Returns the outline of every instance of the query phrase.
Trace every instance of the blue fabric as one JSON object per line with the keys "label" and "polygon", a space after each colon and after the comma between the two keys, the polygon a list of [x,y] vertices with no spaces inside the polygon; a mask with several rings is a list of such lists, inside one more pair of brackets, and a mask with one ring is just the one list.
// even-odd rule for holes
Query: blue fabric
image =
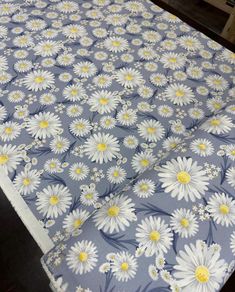
{"label": "blue fabric", "polygon": [[[1,1],[0,8],[0,100],[0,166],[9,176],[15,187],[56,245],[55,249],[43,259],[53,275],[61,281],[61,275],[69,291],[75,291],[79,284],[94,291],[150,291],[156,287],[165,287],[161,291],[176,291],[175,282],[163,283],[154,263],[157,255],[166,257],[166,268],[173,277],[175,272],[176,256],[183,256],[179,251],[192,244],[190,248],[194,252],[203,249],[200,260],[208,253],[215,267],[212,272],[202,264],[194,272],[193,281],[179,281],[183,273],[177,278],[177,284],[184,289],[203,291],[217,291],[232,269],[218,259],[219,255],[230,265],[234,255],[235,244],[234,225],[235,221],[234,198],[234,96],[234,54],[149,1],[100,0],[86,1],[32,0],[26,1]],[[148,249],[141,240],[142,228],[152,225],[166,232],[164,245],[156,247],[162,236],[157,229],[148,235],[153,245]],[[106,254],[112,252],[118,255],[115,262],[108,256],[112,269],[102,274],[98,268],[105,260]],[[93,223],[96,217],[113,199],[118,201],[104,212],[108,217],[97,217],[98,223]],[[93,253],[93,261],[89,264],[87,251],[79,253],[86,245]],[[144,250],[143,256],[137,258],[134,251],[140,244]],[[114,268],[123,260],[122,273]],[[178,226],[173,220],[173,214],[181,219]],[[71,254],[71,248],[75,244],[78,255]],[[203,246],[198,240],[205,240],[207,247]],[[201,213],[206,207],[206,219]],[[226,244],[219,248],[226,236]],[[217,203],[217,216],[213,207]],[[192,219],[192,230],[187,232],[189,228]],[[119,203],[124,207],[123,215]]]}

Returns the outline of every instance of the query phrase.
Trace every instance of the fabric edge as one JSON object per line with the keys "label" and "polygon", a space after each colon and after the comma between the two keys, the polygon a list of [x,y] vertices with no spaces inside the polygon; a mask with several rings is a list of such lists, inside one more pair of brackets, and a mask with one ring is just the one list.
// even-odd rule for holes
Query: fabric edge
{"label": "fabric edge", "polygon": [[12,182],[6,174],[2,170],[0,173],[0,187],[2,188],[3,192],[22,221],[31,235],[38,245],[44,254],[51,250],[54,246],[54,244],[46,232],[40,224],[26,203],[18,192],[15,188]]}

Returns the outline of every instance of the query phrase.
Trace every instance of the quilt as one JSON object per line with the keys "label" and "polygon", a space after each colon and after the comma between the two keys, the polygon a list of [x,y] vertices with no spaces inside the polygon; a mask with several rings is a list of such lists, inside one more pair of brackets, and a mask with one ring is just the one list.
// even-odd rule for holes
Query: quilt
{"label": "quilt", "polygon": [[235,246],[235,203],[234,199],[235,177],[235,141],[234,127],[235,97],[234,76],[235,54],[184,23],[178,18],[149,1],[101,0],[84,1],[56,0],[0,0],[0,186],[42,250],[47,253],[42,260],[44,267],[58,289],[70,291],[182,291],[217,291],[232,272]]}

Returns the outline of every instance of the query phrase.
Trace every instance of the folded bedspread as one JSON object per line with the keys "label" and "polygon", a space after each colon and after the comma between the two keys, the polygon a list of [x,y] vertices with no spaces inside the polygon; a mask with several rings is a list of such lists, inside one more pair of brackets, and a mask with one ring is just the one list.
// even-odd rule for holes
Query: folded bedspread
{"label": "folded bedspread", "polygon": [[131,291],[178,291],[178,286],[195,291],[217,291],[232,271],[235,245],[234,225],[235,221],[234,189],[235,185],[235,138],[234,127],[235,99],[234,76],[235,54],[193,29],[173,15],[161,9],[150,1],[98,0],[88,1],[32,0],[2,1],[0,3],[0,142],[0,185],[42,250],[46,252],[55,247],[43,260],[43,265],[52,278],[63,279],[68,291]]}

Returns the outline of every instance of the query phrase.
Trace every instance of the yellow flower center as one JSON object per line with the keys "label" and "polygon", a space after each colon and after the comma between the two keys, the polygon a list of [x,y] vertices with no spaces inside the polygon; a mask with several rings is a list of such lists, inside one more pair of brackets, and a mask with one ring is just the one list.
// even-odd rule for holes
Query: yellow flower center
{"label": "yellow flower center", "polygon": [[184,91],[182,90],[177,90],[176,92],[176,96],[179,97],[183,97],[184,95]]}
{"label": "yellow flower center", "polygon": [[50,44],[47,44],[43,45],[43,50],[48,51],[50,51],[52,49],[52,45]]}
{"label": "yellow flower center", "polygon": [[2,165],[8,162],[9,158],[8,155],[0,155],[0,165]]}
{"label": "yellow flower center", "polygon": [[191,178],[191,177],[188,172],[184,171],[180,171],[177,175],[177,179],[179,183],[180,182],[182,184],[188,184],[190,182]]}
{"label": "yellow flower center", "polygon": [[195,277],[197,281],[201,283],[205,283],[209,281],[210,275],[208,268],[204,266],[198,266],[195,271]]}
{"label": "yellow flower center", "polygon": [[52,162],[49,164],[50,168],[55,168],[56,166],[57,165],[53,162]]}
{"label": "yellow flower center", "polygon": [[213,104],[214,108],[218,110],[219,109],[221,109],[221,104],[217,102],[216,102]]}
{"label": "yellow flower center", "polygon": [[210,125],[213,126],[219,126],[221,122],[219,122],[221,121],[217,119],[213,119],[210,121]]}
{"label": "yellow flower center", "polygon": [[202,143],[201,142],[198,146],[199,149],[202,150],[206,150],[206,145]]}
{"label": "yellow flower center", "polygon": [[113,173],[114,178],[115,177],[119,177],[119,173],[116,169]]}
{"label": "yellow flower center", "polygon": [[72,96],[77,96],[78,94],[78,90],[76,89],[72,89],[70,93]]}
{"label": "yellow flower center", "polygon": [[221,84],[221,80],[217,79],[216,79],[212,82],[216,85],[220,85]]}
{"label": "yellow flower center", "polygon": [[149,190],[149,188],[148,184],[144,183],[140,185],[140,190],[145,192]]}
{"label": "yellow flower center", "polygon": [[81,174],[81,168],[78,168],[75,170],[76,174]]}
{"label": "yellow flower center", "polygon": [[148,127],[147,130],[148,133],[150,134],[154,134],[156,132],[156,128],[152,127]]}
{"label": "yellow flower center", "polygon": [[85,198],[89,200],[92,199],[93,199],[93,194],[91,193],[89,193],[85,195]]}
{"label": "yellow flower center", "polygon": [[11,127],[7,127],[6,129],[5,127],[5,133],[8,134],[12,134],[13,130]]}
{"label": "yellow flower center", "polygon": [[31,182],[29,178],[24,178],[23,181],[23,185],[26,186],[30,185],[30,181]]}
{"label": "yellow flower center", "polygon": [[105,125],[108,126],[111,124],[111,120],[109,119],[108,118],[105,122]]}
{"label": "yellow flower center", "polygon": [[129,264],[127,262],[123,262],[121,265],[121,270],[123,271],[127,271],[129,267]]}
{"label": "yellow flower center", "polygon": [[88,258],[88,254],[85,252],[80,252],[78,258],[80,262],[84,262],[87,261]]}
{"label": "yellow flower center", "polygon": [[83,130],[85,127],[83,123],[77,123],[76,125],[76,129],[79,130]]}
{"label": "yellow flower center", "polygon": [[107,145],[104,143],[99,143],[97,146],[97,150],[101,152],[105,152],[103,151],[107,150]]}
{"label": "yellow flower center", "polygon": [[119,47],[121,44],[121,42],[119,41],[112,41],[112,45],[116,47]]}
{"label": "yellow flower center", "polygon": [[159,232],[154,230],[149,234],[149,239],[152,241],[159,241],[161,236]]}
{"label": "yellow flower center", "polygon": [[83,223],[81,219],[76,219],[73,224],[73,227],[76,229],[80,227]]}
{"label": "yellow flower center", "polygon": [[147,167],[149,164],[149,160],[145,159],[142,159],[140,163],[143,167]]}
{"label": "yellow flower center", "polygon": [[107,105],[109,103],[109,99],[107,98],[103,98],[105,97],[99,99],[99,103],[102,105]]}
{"label": "yellow flower center", "polygon": [[45,78],[42,76],[37,76],[37,78],[36,76],[34,80],[36,84],[37,82],[39,84],[45,81]]}
{"label": "yellow flower center", "polygon": [[83,73],[87,73],[89,71],[89,67],[87,66],[83,66],[81,69],[81,70]]}
{"label": "yellow flower center", "polygon": [[178,60],[176,58],[172,57],[173,58],[169,58],[169,62],[174,63]]}
{"label": "yellow flower center", "polygon": [[235,149],[231,151],[230,154],[233,156],[235,156]]}
{"label": "yellow flower center", "polygon": [[54,195],[50,197],[49,201],[52,206],[57,205],[59,201],[59,200],[58,196]]}
{"label": "yellow flower center", "polygon": [[126,114],[123,114],[123,118],[124,120],[128,120],[130,117],[128,113],[124,113]]}
{"label": "yellow flower center", "polygon": [[219,208],[220,213],[224,215],[228,214],[230,210],[228,206],[224,204],[221,204]]}
{"label": "yellow flower center", "polygon": [[130,74],[126,74],[125,76],[125,80],[128,81],[132,81],[133,80],[133,76]]}
{"label": "yellow flower center", "polygon": [[45,121],[40,121],[39,126],[42,130],[43,129],[48,128],[49,124],[49,122],[44,120]]}
{"label": "yellow flower center", "polygon": [[77,27],[73,27],[71,28],[70,29],[70,33],[74,34],[78,33],[78,28]]}
{"label": "yellow flower center", "polygon": [[185,228],[187,228],[189,226],[189,222],[186,218],[182,218],[180,221],[180,224]]}
{"label": "yellow flower center", "polygon": [[63,145],[61,142],[57,142],[56,145],[57,148],[60,149],[64,146]]}
{"label": "yellow flower center", "polygon": [[178,145],[174,142],[170,144],[171,149],[173,149]]}
{"label": "yellow flower center", "polygon": [[108,210],[107,212],[108,216],[113,217],[117,217],[119,215],[120,209],[119,207],[114,205],[115,206],[111,206]]}

